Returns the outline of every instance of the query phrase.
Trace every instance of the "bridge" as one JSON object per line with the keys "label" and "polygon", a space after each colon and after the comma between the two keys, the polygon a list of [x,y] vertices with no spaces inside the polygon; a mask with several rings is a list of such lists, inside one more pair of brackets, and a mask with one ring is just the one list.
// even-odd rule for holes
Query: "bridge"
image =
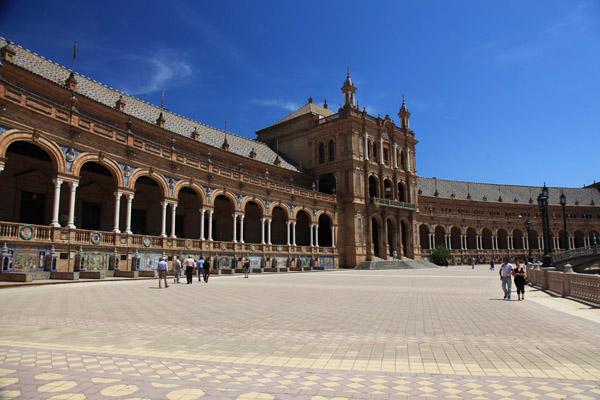
{"label": "bridge", "polygon": [[573,249],[553,254],[552,256],[553,260],[553,264],[557,269],[562,270],[567,263],[571,264],[575,272],[582,272],[587,268],[600,263],[600,245],[597,244],[592,246]]}

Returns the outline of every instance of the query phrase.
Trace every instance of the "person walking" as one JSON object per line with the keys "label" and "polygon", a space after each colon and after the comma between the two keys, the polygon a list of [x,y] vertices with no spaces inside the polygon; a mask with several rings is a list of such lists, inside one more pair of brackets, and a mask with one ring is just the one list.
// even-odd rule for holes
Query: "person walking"
{"label": "person walking", "polygon": [[516,266],[514,270],[513,269],[514,282],[517,289],[518,300],[524,300],[525,281],[527,274],[526,269],[517,262],[516,261]]}
{"label": "person walking", "polygon": [[211,269],[210,262],[209,258],[207,258],[204,263],[203,268],[204,281],[206,284],[210,275]]}
{"label": "person walking", "polygon": [[192,284],[192,278],[193,272],[196,266],[196,264],[194,260],[191,256],[187,256],[189,257],[184,261],[183,265],[185,268],[185,272],[187,280],[187,284]]}
{"label": "person walking", "polygon": [[196,267],[197,267],[198,281],[201,282],[204,276],[204,265],[205,261],[204,261],[203,257],[200,257],[197,262]]}
{"label": "person walking", "polygon": [[502,288],[504,292],[504,299],[511,300],[512,279],[513,269],[514,269],[513,265],[508,262],[509,260],[507,256],[503,257],[503,262],[499,270],[500,278],[502,282]]}
{"label": "person walking", "polygon": [[494,261],[492,258],[490,265],[490,270],[492,270],[493,272],[495,265],[494,266]]}
{"label": "person walking", "polygon": [[243,270],[245,274],[245,278],[249,278],[250,262],[248,258],[245,258],[243,262]]}
{"label": "person walking", "polygon": [[170,287],[169,286],[167,282],[168,265],[166,261],[165,257],[161,257],[159,263],[158,261],[157,269],[159,280],[159,288],[162,288],[162,282],[164,279],[165,287],[166,288]]}
{"label": "person walking", "polygon": [[180,256],[175,256],[175,259],[173,263],[174,277],[174,283],[180,284],[180,278],[182,265],[180,260],[179,257]]}

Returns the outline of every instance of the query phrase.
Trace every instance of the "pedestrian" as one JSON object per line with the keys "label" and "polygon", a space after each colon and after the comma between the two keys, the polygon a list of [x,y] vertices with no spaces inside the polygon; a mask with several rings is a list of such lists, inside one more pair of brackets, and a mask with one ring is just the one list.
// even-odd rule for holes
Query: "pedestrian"
{"label": "pedestrian", "polygon": [[243,262],[243,270],[245,274],[245,278],[249,278],[250,262],[248,258],[245,258]]}
{"label": "pedestrian", "polygon": [[501,282],[502,280],[502,288],[504,292],[504,299],[511,300],[512,279],[513,269],[514,269],[513,265],[508,262],[510,260],[506,255],[503,259],[503,262],[499,271]]}
{"label": "pedestrian", "polygon": [[180,284],[180,279],[182,264],[179,258],[179,256],[175,256],[175,259],[173,263],[174,277],[174,283]]}
{"label": "pedestrian", "polygon": [[474,269],[475,261],[473,257],[469,257],[469,265],[471,265],[472,269]]}
{"label": "pedestrian", "polygon": [[197,267],[198,281],[201,282],[204,276],[204,264],[205,262],[203,258],[204,257],[200,257],[196,265]]}
{"label": "pedestrian", "polygon": [[525,281],[527,274],[526,269],[517,262],[516,261],[516,266],[514,270],[513,269],[514,282],[517,289],[518,300],[524,300]]}
{"label": "pedestrian", "polygon": [[209,258],[207,258],[204,263],[203,268],[204,281],[206,284],[210,275],[211,269],[210,262]]}
{"label": "pedestrian", "polygon": [[162,288],[162,281],[164,280],[165,285],[165,289],[169,287],[167,281],[168,265],[166,261],[165,257],[161,257],[159,263],[158,261],[157,269],[159,280],[159,288]]}
{"label": "pedestrian", "polygon": [[194,260],[191,256],[187,256],[189,257],[184,261],[183,265],[185,268],[185,272],[187,280],[187,284],[192,284],[192,278],[193,272],[196,266],[196,264]]}
{"label": "pedestrian", "polygon": [[492,258],[490,265],[490,270],[492,270],[493,272],[495,265],[494,266],[494,261]]}

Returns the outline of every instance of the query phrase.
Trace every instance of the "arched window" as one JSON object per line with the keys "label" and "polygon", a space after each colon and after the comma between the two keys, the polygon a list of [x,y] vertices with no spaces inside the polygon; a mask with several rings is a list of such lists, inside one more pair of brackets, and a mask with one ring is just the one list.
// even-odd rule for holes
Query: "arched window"
{"label": "arched window", "polygon": [[324,163],[325,155],[325,150],[324,143],[320,143],[319,145],[318,156],[318,162],[320,163]]}
{"label": "arched window", "polygon": [[328,161],[334,161],[335,155],[335,147],[334,142],[332,139],[328,144]]}
{"label": "arched window", "polygon": [[377,155],[377,143],[375,142],[373,142],[372,147],[372,158],[374,162],[378,162]]}

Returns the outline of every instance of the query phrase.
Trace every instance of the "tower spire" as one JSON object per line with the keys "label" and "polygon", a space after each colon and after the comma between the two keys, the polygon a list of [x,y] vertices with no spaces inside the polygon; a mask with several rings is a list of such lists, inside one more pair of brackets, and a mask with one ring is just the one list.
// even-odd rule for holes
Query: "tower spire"
{"label": "tower spire", "polygon": [[347,68],[347,76],[343,86],[341,89],[344,94],[344,107],[351,107],[351,108],[355,107],[355,97],[356,87],[352,81],[350,76],[349,65]]}

